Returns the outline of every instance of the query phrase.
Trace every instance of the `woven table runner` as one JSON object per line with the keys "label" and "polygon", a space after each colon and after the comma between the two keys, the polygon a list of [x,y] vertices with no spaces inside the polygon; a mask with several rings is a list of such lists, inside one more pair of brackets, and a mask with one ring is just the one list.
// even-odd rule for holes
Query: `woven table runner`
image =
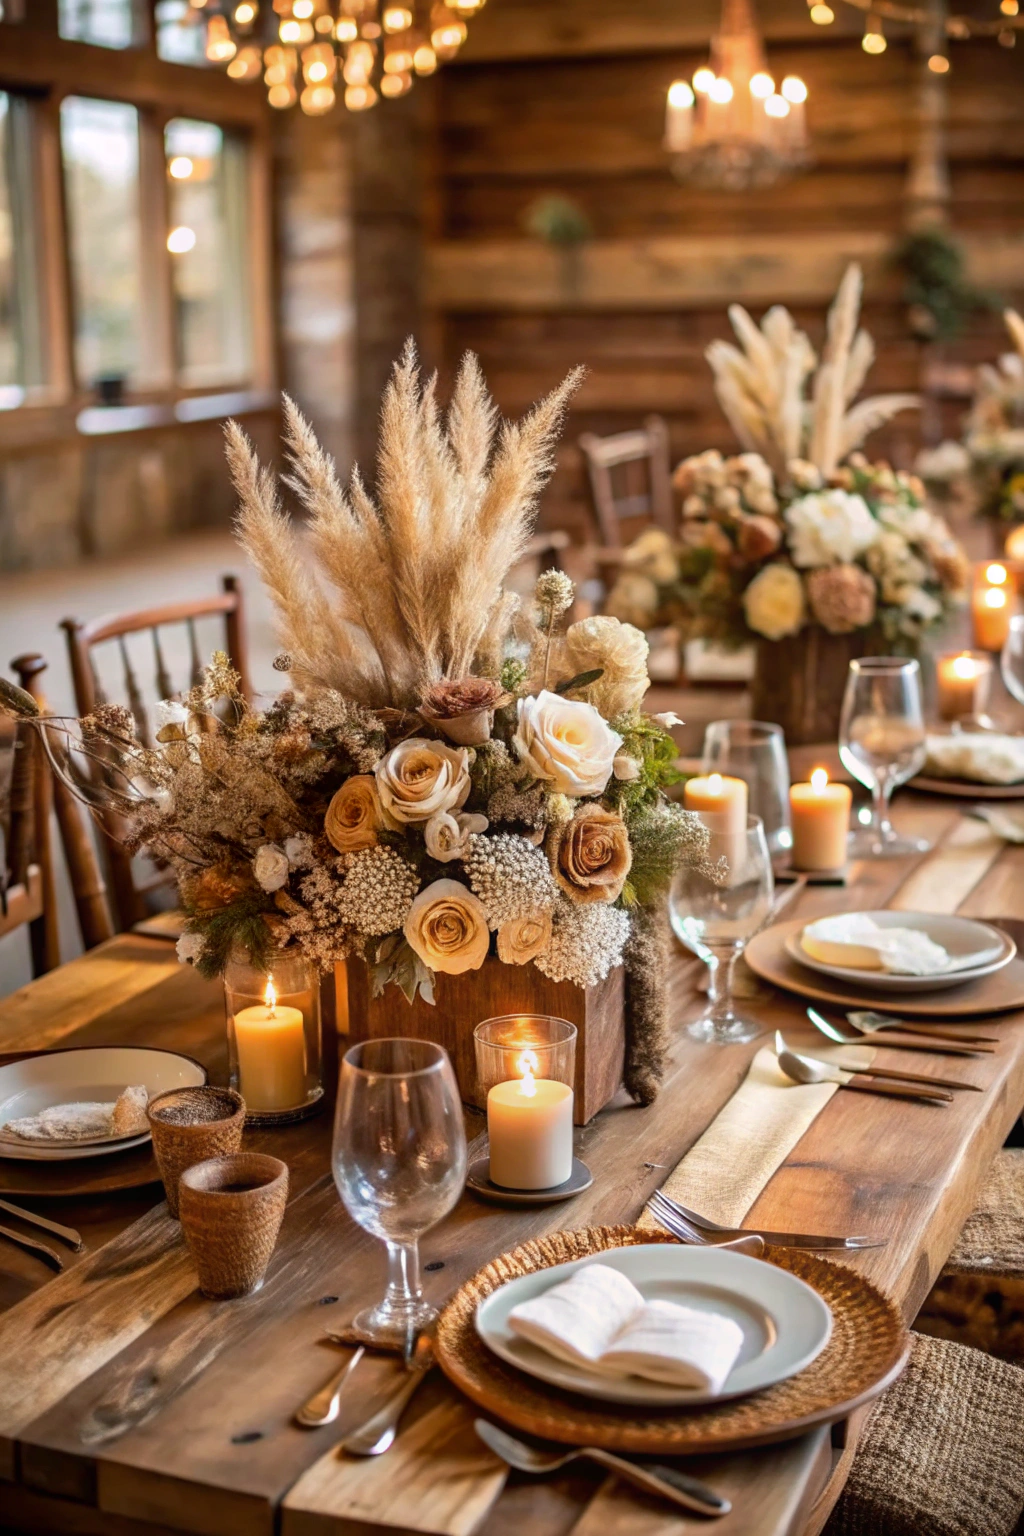
{"label": "woven table runner", "polygon": [[[795,1084],[781,1072],[773,1050],[766,1047],[758,1051],[741,1086],[663,1183],[663,1192],[708,1219],[738,1227],[774,1173],[781,1166],[838,1088],[839,1084]],[[868,1046],[832,1047],[814,1047],[814,1055],[840,1065],[868,1066],[876,1053]],[[659,1225],[646,1210],[637,1225],[652,1229]]]}
{"label": "woven table runner", "polygon": [[995,862],[1007,844],[983,820],[962,816],[946,838],[911,874],[888,904],[891,910],[922,911],[949,914],[954,913]]}

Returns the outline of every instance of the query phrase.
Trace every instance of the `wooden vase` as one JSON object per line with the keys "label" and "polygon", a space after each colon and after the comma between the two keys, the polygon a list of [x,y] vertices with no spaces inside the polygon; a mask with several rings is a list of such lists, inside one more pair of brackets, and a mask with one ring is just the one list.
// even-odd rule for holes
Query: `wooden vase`
{"label": "wooden vase", "polygon": [[349,1041],[398,1036],[429,1040],[443,1046],[451,1058],[464,1102],[485,1109],[487,1096],[478,1088],[473,1030],[482,1020],[518,1012],[560,1017],[576,1025],[578,1031],[575,1060],[574,1117],[577,1124],[585,1124],[610,1101],[622,1083],[625,1046],[624,1007],[624,972],[620,966],[598,985],[583,990],[569,982],[553,982],[531,965],[508,965],[491,955],[478,970],[455,976],[437,974],[434,1006],[417,997],[411,1005],[397,987],[389,984],[378,997],[373,997],[369,970],[363,961],[350,960],[347,965]]}
{"label": "wooden vase", "polygon": [[886,653],[881,635],[873,628],[846,635],[831,635],[815,624],[804,629],[799,635],[776,641],[760,640],[757,645],[756,667],[752,687],[752,718],[782,726],[788,746],[836,742],[842,703],[851,659]]}

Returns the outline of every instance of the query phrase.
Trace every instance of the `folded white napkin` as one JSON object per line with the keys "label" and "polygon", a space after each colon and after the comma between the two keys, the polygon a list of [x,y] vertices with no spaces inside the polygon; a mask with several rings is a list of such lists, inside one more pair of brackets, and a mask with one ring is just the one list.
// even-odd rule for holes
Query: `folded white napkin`
{"label": "folded white napkin", "polygon": [[1012,784],[1024,780],[1024,736],[1013,736],[991,732],[965,732],[927,735],[925,772],[942,777],[965,779],[981,783]]}
{"label": "folded white napkin", "polygon": [[511,1330],[559,1359],[608,1376],[639,1376],[659,1383],[719,1394],[738,1357],[744,1336],[734,1320],[662,1300],[645,1301],[639,1290],[620,1272],[598,1262],[586,1265],[538,1297],[515,1306],[508,1317]]}
{"label": "folded white napkin", "polygon": [[935,942],[923,930],[898,927],[881,927],[865,913],[852,913],[823,918],[807,925],[801,934],[801,946],[810,955],[823,963],[852,968],[922,976],[942,973],[969,963],[970,957],[959,957],[954,962],[945,948]]}
{"label": "folded white napkin", "polygon": [[84,1101],[51,1106],[35,1115],[9,1120],[2,1130],[14,1136],[31,1141],[71,1141],[142,1134],[149,1128],[146,1113],[148,1094],[146,1086],[132,1086],[124,1089],[115,1102]]}

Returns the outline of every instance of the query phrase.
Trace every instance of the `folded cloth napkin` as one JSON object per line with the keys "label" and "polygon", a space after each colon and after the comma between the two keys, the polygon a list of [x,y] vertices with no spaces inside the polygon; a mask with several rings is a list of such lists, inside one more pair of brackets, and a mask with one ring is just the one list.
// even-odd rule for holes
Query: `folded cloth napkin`
{"label": "folded cloth napkin", "polygon": [[8,1121],[2,1129],[15,1137],[35,1141],[71,1141],[142,1134],[148,1129],[146,1111],[148,1092],[145,1086],[131,1086],[124,1089],[115,1102],[84,1101],[51,1106],[34,1115]]}
{"label": "folded cloth napkin", "polygon": [[865,913],[848,913],[820,919],[807,925],[802,931],[801,946],[808,954],[824,963],[853,968],[923,976],[941,973],[970,964],[971,956],[952,959],[947,950],[919,929],[880,926]]}
{"label": "folded cloth napkin", "polygon": [[1008,784],[1024,781],[1024,735],[1014,736],[991,732],[954,732],[948,734],[927,736],[925,772],[936,776],[971,780],[979,783]]}
{"label": "folded cloth napkin", "polygon": [[970,814],[974,817],[983,820],[996,835],[1004,841],[1016,844],[1024,844],[1024,812],[1007,808],[1003,806],[986,805],[973,807]]}
{"label": "folded cloth napkin", "polygon": [[626,1276],[606,1265],[595,1263],[582,1266],[569,1278],[539,1296],[515,1306],[508,1317],[512,1331],[557,1358],[612,1377],[636,1376],[664,1384],[719,1394],[742,1348],[743,1334],[735,1320],[662,1300],[647,1301]]}

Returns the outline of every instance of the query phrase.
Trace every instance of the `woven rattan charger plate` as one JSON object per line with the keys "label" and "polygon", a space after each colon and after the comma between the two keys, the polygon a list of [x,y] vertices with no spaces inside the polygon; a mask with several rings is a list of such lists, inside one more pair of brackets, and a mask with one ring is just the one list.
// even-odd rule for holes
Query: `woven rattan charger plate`
{"label": "woven rattan charger plate", "polygon": [[520,1275],[618,1247],[673,1240],[664,1234],[620,1226],[592,1228],[529,1241],[488,1264],[460,1288],[443,1312],[437,1331],[436,1355],[443,1372],[475,1404],[521,1430],[550,1440],[643,1454],[688,1455],[766,1444],[796,1436],[813,1426],[839,1420],[884,1390],[901,1373],[908,1354],[908,1335],[897,1309],[873,1286],[851,1270],[797,1250],[767,1249],[768,1259],[816,1288],[833,1311],[833,1331],[828,1345],[810,1365],[795,1376],[750,1396],[710,1407],[638,1412],[599,1404],[550,1387],[508,1365],[492,1354],[477,1336],[474,1321],[477,1304],[499,1286]]}

